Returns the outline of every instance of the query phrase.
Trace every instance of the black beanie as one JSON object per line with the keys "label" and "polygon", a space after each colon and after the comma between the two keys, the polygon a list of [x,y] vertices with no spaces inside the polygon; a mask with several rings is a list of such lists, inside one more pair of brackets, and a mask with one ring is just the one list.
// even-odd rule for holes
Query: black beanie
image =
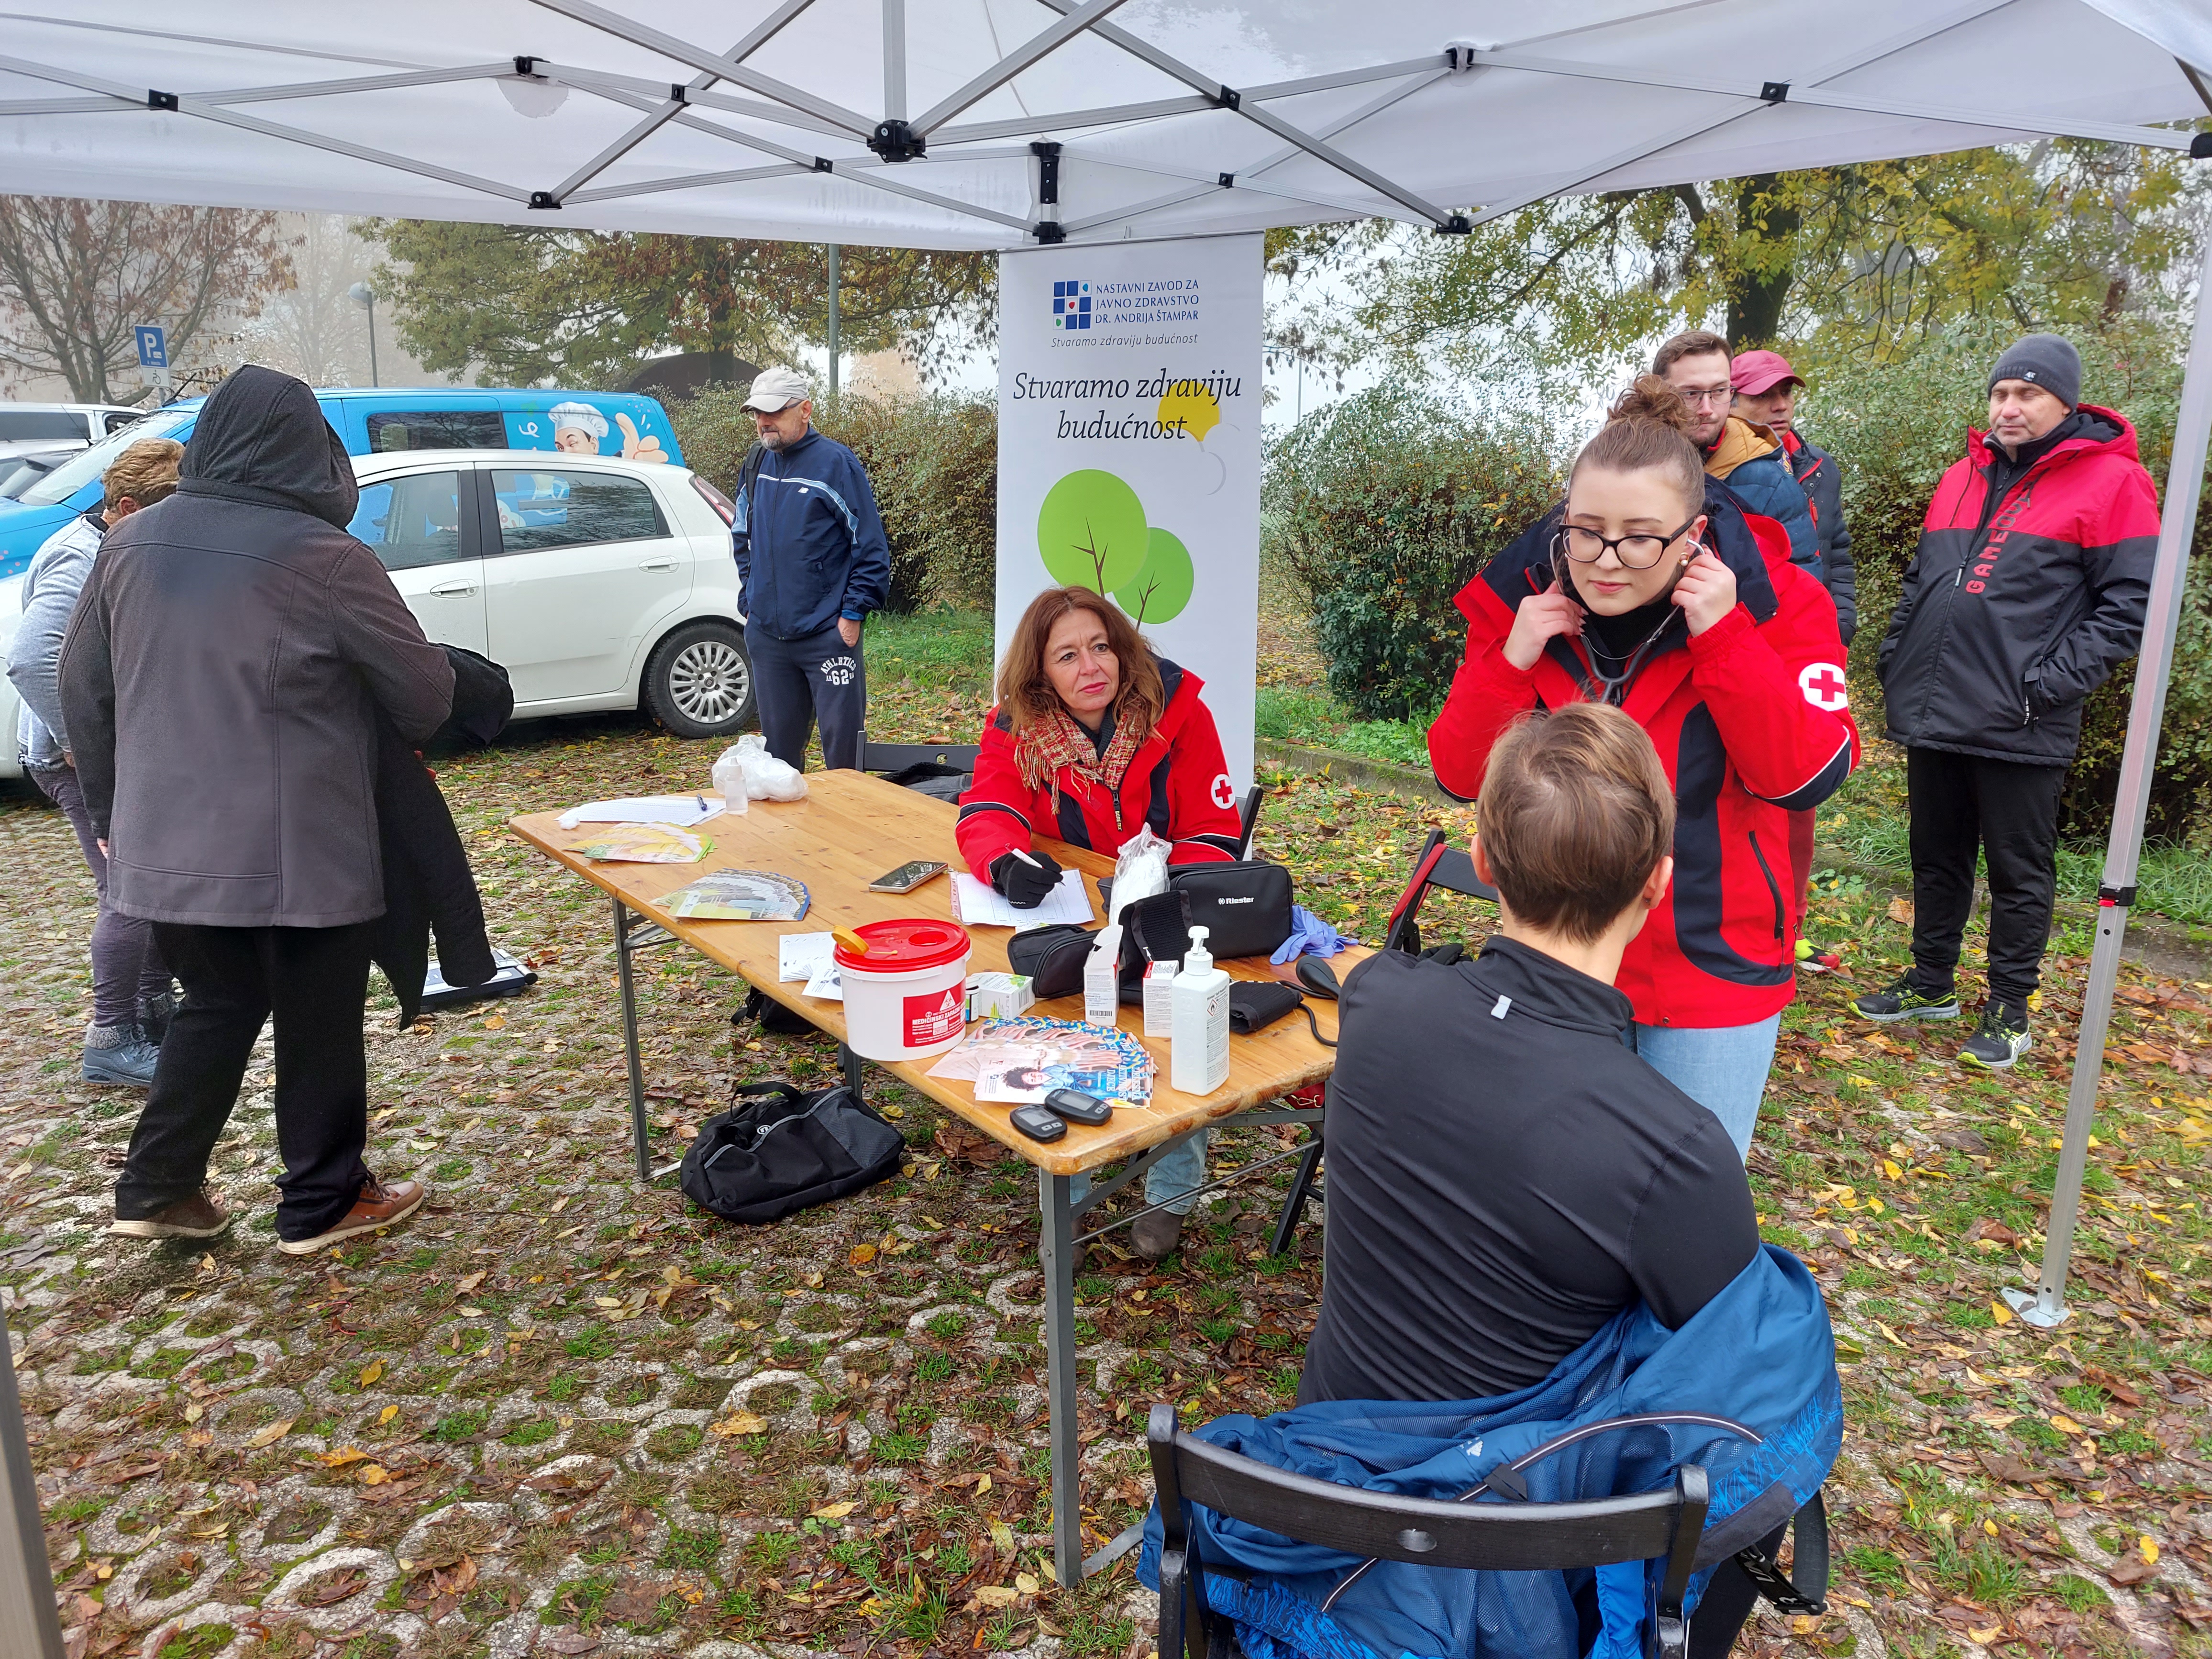
{"label": "black beanie", "polygon": [[2039,386],[2062,400],[2069,410],[2079,408],[2081,368],[2078,352],[2068,340],[2051,333],[2034,333],[2022,337],[2001,356],[1989,374],[1989,390],[2002,380],[2017,379]]}

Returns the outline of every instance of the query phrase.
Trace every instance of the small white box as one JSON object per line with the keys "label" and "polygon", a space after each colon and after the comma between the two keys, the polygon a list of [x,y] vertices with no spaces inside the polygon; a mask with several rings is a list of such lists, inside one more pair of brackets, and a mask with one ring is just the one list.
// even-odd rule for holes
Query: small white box
{"label": "small white box", "polygon": [[966,1017],[969,1020],[1012,1018],[1027,1012],[1036,1002],[1030,978],[1007,973],[988,972],[969,975],[967,980]]}

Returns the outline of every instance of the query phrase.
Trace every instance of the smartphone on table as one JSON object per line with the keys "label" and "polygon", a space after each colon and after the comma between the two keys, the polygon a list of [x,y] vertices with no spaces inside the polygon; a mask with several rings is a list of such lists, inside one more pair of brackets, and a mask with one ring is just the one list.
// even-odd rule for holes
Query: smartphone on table
{"label": "smartphone on table", "polygon": [[869,890],[900,894],[911,891],[946,871],[949,866],[945,861],[914,860],[885,873],[869,884]]}

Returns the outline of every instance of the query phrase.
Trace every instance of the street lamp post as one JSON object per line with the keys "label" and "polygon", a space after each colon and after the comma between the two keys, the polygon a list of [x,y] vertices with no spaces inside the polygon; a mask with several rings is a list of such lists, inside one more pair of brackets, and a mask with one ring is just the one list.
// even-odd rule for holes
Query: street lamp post
{"label": "street lamp post", "polygon": [[348,291],[349,297],[366,308],[368,314],[368,337],[372,386],[381,385],[378,370],[374,313],[375,292],[364,282],[356,282]]}

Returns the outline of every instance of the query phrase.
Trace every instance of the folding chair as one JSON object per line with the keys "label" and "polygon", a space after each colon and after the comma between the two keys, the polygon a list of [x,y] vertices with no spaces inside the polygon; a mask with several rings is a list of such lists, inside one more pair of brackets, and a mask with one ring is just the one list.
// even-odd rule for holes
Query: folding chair
{"label": "folding chair", "polygon": [[[1418,954],[1421,947],[1417,916],[1428,891],[1437,888],[1495,902],[1498,896],[1495,888],[1477,877],[1468,852],[1448,846],[1445,831],[1431,829],[1415,860],[1413,870],[1390,914],[1382,949],[1399,949]],[[1279,1215],[1271,1247],[1278,1255],[1288,1248],[1298,1226],[1323,1150],[1324,1116],[1322,1122],[1314,1125],[1305,1151],[1297,1167]]]}
{"label": "folding chair", "polygon": [[941,799],[956,800],[970,781],[980,750],[980,744],[935,744],[883,743],[871,740],[865,729],[860,732],[859,770],[887,775],[890,781]]}
{"label": "folding chair", "polygon": [[1249,858],[1258,817],[1267,791],[1264,786],[1255,783],[1245,793],[1240,807],[1240,836],[1237,856],[1241,860]]}
{"label": "folding chair", "polygon": [[[1243,1457],[1178,1430],[1174,1406],[1153,1405],[1146,1437],[1163,1522],[1158,1650],[1161,1659],[1233,1659],[1237,1651],[1232,1627],[1210,1607],[1185,1506],[1189,1502],[1285,1537],[1374,1560],[1498,1571],[1559,1571],[1665,1557],[1667,1563],[1646,1652],[1656,1659],[1687,1659],[1690,1622],[1682,1607],[1704,1529],[1710,1486],[1703,1468],[1684,1464],[1669,1490],[1601,1499],[1552,1503],[1528,1502],[1518,1469],[1603,1429],[1671,1420],[1648,1417],[1585,1426],[1494,1473],[1477,1492],[1506,1501],[1474,1503],[1419,1499],[1319,1481]],[[1817,1493],[1800,1514],[1798,1583],[1783,1577],[1759,1550],[1747,1551],[1783,1586],[1787,1605],[1824,1611],[1827,1568],[1824,1512]],[[1737,1621],[1698,1644],[1704,1652],[1724,1652],[1750,1602],[1720,1613]],[[1713,1424],[1711,1417],[1684,1413],[1684,1419]],[[1366,1569],[1350,1574],[1330,1600]]]}

